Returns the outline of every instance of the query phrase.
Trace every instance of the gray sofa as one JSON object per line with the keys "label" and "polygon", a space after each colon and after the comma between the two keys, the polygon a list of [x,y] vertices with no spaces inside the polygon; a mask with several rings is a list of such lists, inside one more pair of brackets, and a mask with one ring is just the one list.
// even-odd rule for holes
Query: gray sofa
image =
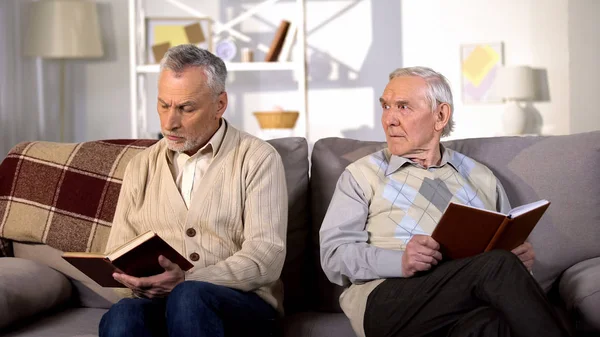
{"label": "gray sofa", "polygon": [[[448,141],[445,145],[474,158],[490,167],[503,183],[513,206],[544,198],[553,203],[529,238],[538,253],[533,275],[548,293],[560,316],[578,336],[592,336],[600,331],[600,224],[600,131],[564,136],[488,138]],[[269,141],[282,156],[285,165],[289,196],[288,252],[282,276],[285,286],[285,315],[282,326],[284,336],[354,336],[349,323],[339,308],[338,297],[342,290],[326,279],[319,266],[318,232],[339,175],[349,163],[383,147],[383,143],[334,138],[323,139],[315,142],[309,166],[308,147],[304,138],[288,138]],[[96,285],[60,260],[60,251],[48,244],[35,244],[24,242],[11,242],[14,257],[0,258],[0,334],[7,337],[26,336],[96,336],[98,321],[114,299],[112,293]],[[9,177],[0,176],[0,234],[4,214],[2,193],[10,190]],[[53,144],[46,146],[51,152]]]}

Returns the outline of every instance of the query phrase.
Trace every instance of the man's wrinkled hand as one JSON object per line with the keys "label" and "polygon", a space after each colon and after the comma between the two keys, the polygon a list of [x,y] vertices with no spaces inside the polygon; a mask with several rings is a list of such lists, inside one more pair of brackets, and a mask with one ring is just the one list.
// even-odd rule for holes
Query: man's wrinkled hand
{"label": "man's wrinkled hand", "polygon": [[158,298],[167,296],[177,284],[184,282],[185,278],[185,274],[181,268],[175,263],[172,262],[165,257],[161,255],[158,260],[159,264],[166,270],[162,273],[148,277],[137,278],[123,273],[113,273],[113,278],[133,291],[137,296],[147,298]]}
{"label": "man's wrinkled hand", "polygon": [[523,263],[529,271],[531,271],[533,267],[535,258],[535,253],[533,247],[530,242],[526,242],[511,251],[513,252],[512,253],[516,255]]}
{"label": "man's wrinkled hand", "polygon": [[402,256],[402,272],[404,277],[411,277],[417,272],[429,270],[440,261],[441,261],[442,257],[441,253],[439,252],[440,246],[434,239],[426,235],[414,235],[407,245],[404,253]]}

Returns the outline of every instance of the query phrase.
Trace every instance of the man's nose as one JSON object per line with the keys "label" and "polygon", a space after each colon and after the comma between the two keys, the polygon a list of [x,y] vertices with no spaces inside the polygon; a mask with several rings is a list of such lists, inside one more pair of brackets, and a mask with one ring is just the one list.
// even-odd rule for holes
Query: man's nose
{"label": "man's nose", "polygon": [[399,118],[392,113],[388,113],[384,116],[384,120],[387,126],[396,126],[400,125],[400,123]]}
{"label": "man's nose", "polygon": [[168,130],[174,130],[178,129],[181,125],[181,117],[179,113],[176,109],[172,108],[170,109],[169,109],[165,127]]}

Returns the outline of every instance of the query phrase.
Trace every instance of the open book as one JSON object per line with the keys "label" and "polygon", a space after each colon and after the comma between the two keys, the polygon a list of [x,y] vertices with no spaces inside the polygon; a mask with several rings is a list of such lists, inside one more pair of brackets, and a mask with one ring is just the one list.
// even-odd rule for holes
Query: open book
{"label": "open book", "polygon": [[432,234],[432,238],[440,244],[440,251],[445,259],[455,259],[468,257],[495,249],[512,250],[524,242],[551,203],[546,200],[541,200],[514,208],[507,214],[477,208],[452,202],[450,203]]}
{"label": "open book", "polygon": [[162,255],[174,263],[178,264],[181,269],[186,271],[193,267],[193,264],[186,259],[154,232],[148,231],[125,243],[107,255],[95,253],[75,252],[66,252],[62,254],[63,258],[103,287],[126,287],[112,278],[113,271],[121,271],[126,274],[137,277],[143,277],[155,275],[164,272],[158,261],[159,255]]}

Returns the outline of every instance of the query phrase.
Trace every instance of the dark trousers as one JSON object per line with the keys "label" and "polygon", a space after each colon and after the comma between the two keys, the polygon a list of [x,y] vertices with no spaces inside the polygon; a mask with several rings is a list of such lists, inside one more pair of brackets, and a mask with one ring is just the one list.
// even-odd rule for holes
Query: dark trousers
{"label": "dark trousers", "polygon": [[568,332],[561,324],[542,290],[518,258],[510,252],[497,250],[469,258],[444,262],[429,271],[407,278],[388,279],[375,288],[368,298],[364,322],[366,337],[450,336],[454,337],[481,336],[542,336],[547,337],[568,336]]}
{"label": "dark trousers", "polygon": [[99,327],[99,337],[134,336],[138,337],[163,336],[193,336],[197,337],[248,336],[270,336],[275,335],[277,311],[254,293],[247,293],[210,283],[195,281],[187,281],[177,285],[166,299],[153,299],[131,298],[123,299],[111,307],[109,311],[102,317]]}

